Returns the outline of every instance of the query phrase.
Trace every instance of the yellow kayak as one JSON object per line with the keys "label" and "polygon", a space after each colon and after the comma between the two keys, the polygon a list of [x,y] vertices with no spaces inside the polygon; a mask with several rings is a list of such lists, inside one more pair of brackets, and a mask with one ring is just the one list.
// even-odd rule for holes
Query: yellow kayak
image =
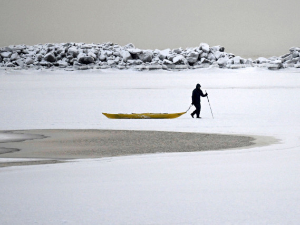
{"label": "yellow kayak", "polygon": [[104,115],[108,118],[113,119],[171,119],[179,117],[187,112],[182,112],[180,113],[142,113],[122,114],[117,114],[101,113]]}

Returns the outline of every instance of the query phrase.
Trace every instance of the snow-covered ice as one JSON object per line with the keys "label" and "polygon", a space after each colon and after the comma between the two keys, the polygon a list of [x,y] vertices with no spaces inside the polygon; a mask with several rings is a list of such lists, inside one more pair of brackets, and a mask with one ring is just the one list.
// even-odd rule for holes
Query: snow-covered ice
{"label": "snow-covered ice", "polygon": [[[267,146],[235,150],[183,153],[167,153],[73,161],[61,164],[0,168],[0,224],[201,224],[300,224],[300,181],[299,177],[300,165],[300,118],[299,114],[300,76],[299,70],[291,68],[277,71],[271,71],[261,68],[247,68],[238,71],[211,69],[180,72],[154,71],[143,72],[107,70],[107,71],[45,72],[32,70],[7,72],[0,70],[0,109],[1,113],[0,130],[33,129],[87,129],[151,130],[272,136],[278,139],[277,143]],[[173,120],[110,120],[102,116],[102,112],[118,113],[145,112],[181,112],[187,110],[191,102],[191,92],[198,81],[207,90],[215,119],[212,118],[207,100],[202,98],[202,120],[192,119],[189,114]]]}

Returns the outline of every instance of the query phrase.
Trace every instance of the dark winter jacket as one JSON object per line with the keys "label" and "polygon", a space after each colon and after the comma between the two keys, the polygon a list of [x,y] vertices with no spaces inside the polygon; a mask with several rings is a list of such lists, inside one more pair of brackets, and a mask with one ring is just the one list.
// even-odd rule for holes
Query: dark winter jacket
{"label": "dark winter jacket", "polygon": [[202,90],[199,88],[195,88],[192,93],[192,103],[193,105],[200,104],[201,100],[200,99],[200,95],[201,97],[205,97],[207,96],[207,92],[206,94],[203,94]]}

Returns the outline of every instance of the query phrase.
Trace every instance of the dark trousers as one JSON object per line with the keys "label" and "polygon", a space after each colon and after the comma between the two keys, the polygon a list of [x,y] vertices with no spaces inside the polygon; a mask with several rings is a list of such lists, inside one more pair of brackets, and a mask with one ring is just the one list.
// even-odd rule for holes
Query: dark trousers
{"label": "dark trousers", "polygon": [[195,104],[193,105],[197,108],[196,109],[192,114],[193,115],[195,115],[196,113],[197,117],[200,117],[201,106],[200,102],[199,104]]}

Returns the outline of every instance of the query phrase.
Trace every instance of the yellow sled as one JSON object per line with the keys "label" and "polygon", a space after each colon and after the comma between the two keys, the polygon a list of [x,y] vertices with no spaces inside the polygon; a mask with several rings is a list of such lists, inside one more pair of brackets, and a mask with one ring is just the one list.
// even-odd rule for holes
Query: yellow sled
{"label": "yellow sled", "polygon": [[186,113],[187,112],[183,112],[179,113],[141,113],[123,114],[117,114],[101,113],[104,115],[108,118],[113,119],[172,119],[177,118]]}

